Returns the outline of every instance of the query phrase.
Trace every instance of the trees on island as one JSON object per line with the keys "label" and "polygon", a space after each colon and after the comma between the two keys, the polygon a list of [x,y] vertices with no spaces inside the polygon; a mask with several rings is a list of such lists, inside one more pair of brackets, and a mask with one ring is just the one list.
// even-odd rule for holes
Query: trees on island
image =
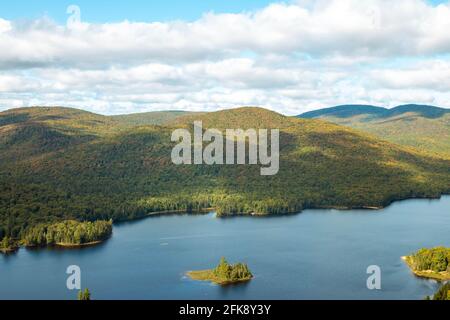
{"label": "trees on island", "polygon": [[87,301],[91,300],[91,294],[88,288],[87,287],[84,291],[80,290],[77,297],[79,301]]}
{"label": "trees on island", "polygon": [[247,265],[248,264],[239,263],[232,265],[228,263],[226,259],[222,257],[218,266],[212,271],[214,276],[224,281],[234,282],[242,280],[250,280],[253,276]]}
{"label": "trees on island", "polygon": [[195,271],[191,271],[186,274],[194,280],[205,281],[211,281],[214,283],[221,285],[227,285],[235,283],[248,281],[252,279],[253,276],[247,265],[242,263],[238,263],[233,265],[228,263],[225,258],[221,258],[220,262],[215,268],[206,270]]}

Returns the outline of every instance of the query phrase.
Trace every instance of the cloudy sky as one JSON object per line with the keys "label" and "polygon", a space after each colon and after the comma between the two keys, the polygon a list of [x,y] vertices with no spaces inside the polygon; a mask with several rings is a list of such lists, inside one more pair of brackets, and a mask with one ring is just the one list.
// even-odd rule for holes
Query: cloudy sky
{"label": "cloudy sky", "polygon": [[23,106],[44,105],[60,105],[80,108],[103,114],[117,114],[159,110],[214,110],[245,105],[259,105],[291,116],[317,108],[350,103],[366,103],[390,107],[407,103],[420,103],[450,107],[450,4],[446,1],[408,0],[307,0],[277,2],[258,0],[143,1],[139,0],[115,1],[54,1],[17,0],[1,4],[0,17],[0,110]]}

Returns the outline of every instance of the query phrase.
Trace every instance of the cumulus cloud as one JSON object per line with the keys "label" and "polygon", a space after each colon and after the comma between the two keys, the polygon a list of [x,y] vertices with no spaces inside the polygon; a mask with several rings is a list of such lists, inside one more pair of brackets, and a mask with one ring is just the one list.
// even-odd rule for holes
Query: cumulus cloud
{"label": "cumulus cloud", "polygon": [[11,23],[8,21],[0,18],[0,33],[5,33],[11,30]]}
{"label": "cumulus cloud", "polygon": [[25,105],[67,105],[104,113],[119,113],[163,109],[207,110],[244,105],[258,105],[289,114],[297,114],[310,109],[344,103],[372,103],[390,106],[397,103],[420,102],[450,106],[450,65],[446,55],[450,48],[450,5],[433,6],[424,0],[303,0],[287,4],[275,3],[257,11],[237,14],[221,14],[207,13],[197,21],[153,22],[128,22],[97,24],[84,22],[63,26],[45,18],[27,22],[0,20],[0,103],[3,108]]}
{"label": "cumulus cloud", "polygon": [[420,61],[401,68],[397,67],[381,69],[376,69],[371,71],[371,76],[376,82],[378,86],[384,86],[385,88],[400,89],[425,89],[443,92],[446,92],[450,90],[450,61],[446,61],[441,59],[434,59],[430,61]]}

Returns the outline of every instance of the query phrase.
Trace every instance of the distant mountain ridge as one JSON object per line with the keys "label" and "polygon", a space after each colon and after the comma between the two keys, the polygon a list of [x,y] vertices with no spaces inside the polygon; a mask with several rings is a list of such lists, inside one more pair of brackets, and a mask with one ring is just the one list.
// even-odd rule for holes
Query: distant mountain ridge
{"label": "distant mountain ridge", "polygon": [[365,131],[388,141],[421,149],[425,151],[438,153],[450,156],[450,109],[433,106],[413,104],[403,105],[390,109],[368,105],[345,105],[322,109],[304,113],[297,117],[307,119],[319,119]]}
{"label": "distant mountain ridge", "polygon": [[308,119],[334,116],[332,117],[344,118],[362,115],[372,115],[381,118],[387,118],[400,115],[407,113],[416,113],[427,118],[437,118],[450,113],[450,109],[427,105],[409,104],[405,105],[401,105],[390,109],[382,107],[370,105],[343,105],[306,112],[297,117]]}
{"label": "distant mountain ridge", "polygon": [[327,108],[310,111],[302,114],[298,116],[299,118],[310,119],[319,118],[325,116],[333,116],[345,118],[363,114],[367,114],[380,115],[384,113],[387,109],[380,107],[369,105],[342,105],[338,106]]}
{"label": "distant mountain ridge", "polygon": [[73,124],[78,121],[79,125],[93,125],[104,124],[129,126],[163,125],[180,117],[191,115],[200,115],[204,112],[195,112],[174,110],[162,111],[155,111],[149,112],[107,116],[98,114],[83,110],[58,106],[44,107],[35,106],[35,107],[16,108],[0,112],[0,126],[28,121],[41,122],[56,120],[60,121],[69,120]]}

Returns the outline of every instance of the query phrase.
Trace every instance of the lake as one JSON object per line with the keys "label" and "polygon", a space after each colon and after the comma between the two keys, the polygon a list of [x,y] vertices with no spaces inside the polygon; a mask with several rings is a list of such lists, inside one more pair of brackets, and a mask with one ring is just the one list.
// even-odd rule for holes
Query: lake
{"label": "lake", "polygon": [[[439,284],[433,281],[416,278],[402,261],[401,256],[407,255],[422,247],[450,246],[450,195],[438,200],[410,200],[398,202],[381,211],[354,210],[348,211],[326,210],[307,210],[297,215],[265,218],[243,217],[216,219],[213,213],[206,215],[176,215],[155,217],[116,225],[112,239],[96,247],[65,250],[48,249],[34,250],[23,249],[11,256],[0,255],[0,299],[76,299],[76,292],[66,289],[66,268],[71,265],[79,265],[82,271],[82,286],[90,289],[94,299],[420,299],[435,292]],[[185,271],[211,268],[217,264],[223,255],[231,262],[247,262],[255,277],[250,283],[229,287],[222,287],[205,282],[196,282],[185,277]],[[367,266],[378,265],[382,271],[382,291],[367,290]]]}

